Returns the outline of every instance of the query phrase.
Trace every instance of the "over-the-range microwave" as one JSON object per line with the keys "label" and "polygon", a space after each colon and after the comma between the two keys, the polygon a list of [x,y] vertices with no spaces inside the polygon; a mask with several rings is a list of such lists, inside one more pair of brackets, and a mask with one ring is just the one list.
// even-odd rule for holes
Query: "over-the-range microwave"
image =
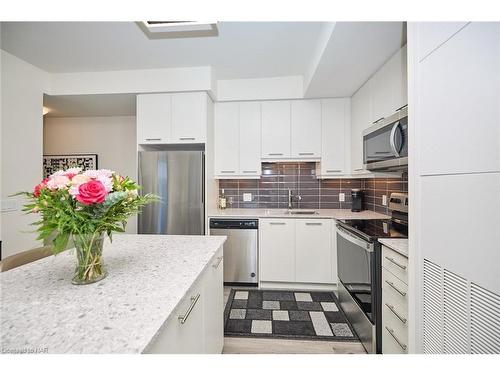
{"label": "over-the-range microwave", "polygon": [[387,118],[382,119],[369,128],[363,131],[363,157],[365,169],[373,171],[394,171],[407,169],[408,163],[408,111],[406,106],[393,115]]}

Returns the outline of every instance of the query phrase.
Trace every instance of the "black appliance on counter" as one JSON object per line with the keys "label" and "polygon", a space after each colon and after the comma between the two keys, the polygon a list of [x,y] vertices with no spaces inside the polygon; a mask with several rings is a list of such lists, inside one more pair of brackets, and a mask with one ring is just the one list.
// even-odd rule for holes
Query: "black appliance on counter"
{"label": "black appliance on counter", "polygon": [[359,212],[363,211],[364,207],[363,208],[364,195],[364,191],[361,189],[351,189],[352,205],[351,211],[354,212]]}
{"label": "black appliance on counter", "polygon": [[340,304],[368,353],[381,353],[381,338],[382,334],[381,325],[381,316],[382,308],[381,245],[377,240],[381,238],[408,238],[408,194],[392,193],[390,199],[391,219],[379,220],[337,220],[338,294]]}

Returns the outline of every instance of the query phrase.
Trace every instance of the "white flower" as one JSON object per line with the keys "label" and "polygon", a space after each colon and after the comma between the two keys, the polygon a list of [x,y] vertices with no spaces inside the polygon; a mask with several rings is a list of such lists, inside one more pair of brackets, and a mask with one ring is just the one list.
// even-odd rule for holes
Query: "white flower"
{"label": "white flower", "polygon": [[51,179],[57,176],[60,176],[65,175],[66,172],[63,170],[59,170],[55,172],[49,176],[49,179]]}
{"label": "white flower", "polygon": [[74,167],[76,168],[70,168],[65,171],[66,176],[67,175],[69,174],[78,175],[82,170],[82,168],[78,167]]}
{"label": "white flower", "polygon": [[101,175],[97,177],[96,180],[101,182],[104,186],[106,190],[108,193],[112,190],[113,186],[113,182],[112,178]]}
{"label": "white flower", "polygon": [[66,188],[70,181],[68,177],[64,175],[57,175],[55,176],[50,178],[48,182],[47,183],[47,187],[52,190],[61,189]]}

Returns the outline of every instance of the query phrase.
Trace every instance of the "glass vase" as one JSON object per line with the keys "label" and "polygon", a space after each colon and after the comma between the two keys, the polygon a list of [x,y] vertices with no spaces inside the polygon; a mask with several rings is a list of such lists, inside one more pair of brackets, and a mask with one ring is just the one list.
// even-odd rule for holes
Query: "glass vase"
{"label": "glass vase", "polygon": [[77,259],[77,263],[72,281],[73,284],[80,285],[90,284],[102,280],[107,276],[107,272],[102,260],[103,245],[105,236],[104,233],[93,233],[89,234],[73,235],[73,239],[76,250]]}

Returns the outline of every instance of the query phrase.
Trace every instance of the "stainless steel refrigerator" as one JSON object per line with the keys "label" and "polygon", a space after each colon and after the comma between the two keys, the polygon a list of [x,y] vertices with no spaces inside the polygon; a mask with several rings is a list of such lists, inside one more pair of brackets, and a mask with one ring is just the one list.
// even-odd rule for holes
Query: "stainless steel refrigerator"
{"label": "stainless steel refrigerator", "polygon": [[140,151],[139,156],[139,182],[142,187],[141,194],[152,193],[160,197],[161,201],[145,206],[138,216],[138,234],[203,235],[205,231],[204,216],[204,151]]}

